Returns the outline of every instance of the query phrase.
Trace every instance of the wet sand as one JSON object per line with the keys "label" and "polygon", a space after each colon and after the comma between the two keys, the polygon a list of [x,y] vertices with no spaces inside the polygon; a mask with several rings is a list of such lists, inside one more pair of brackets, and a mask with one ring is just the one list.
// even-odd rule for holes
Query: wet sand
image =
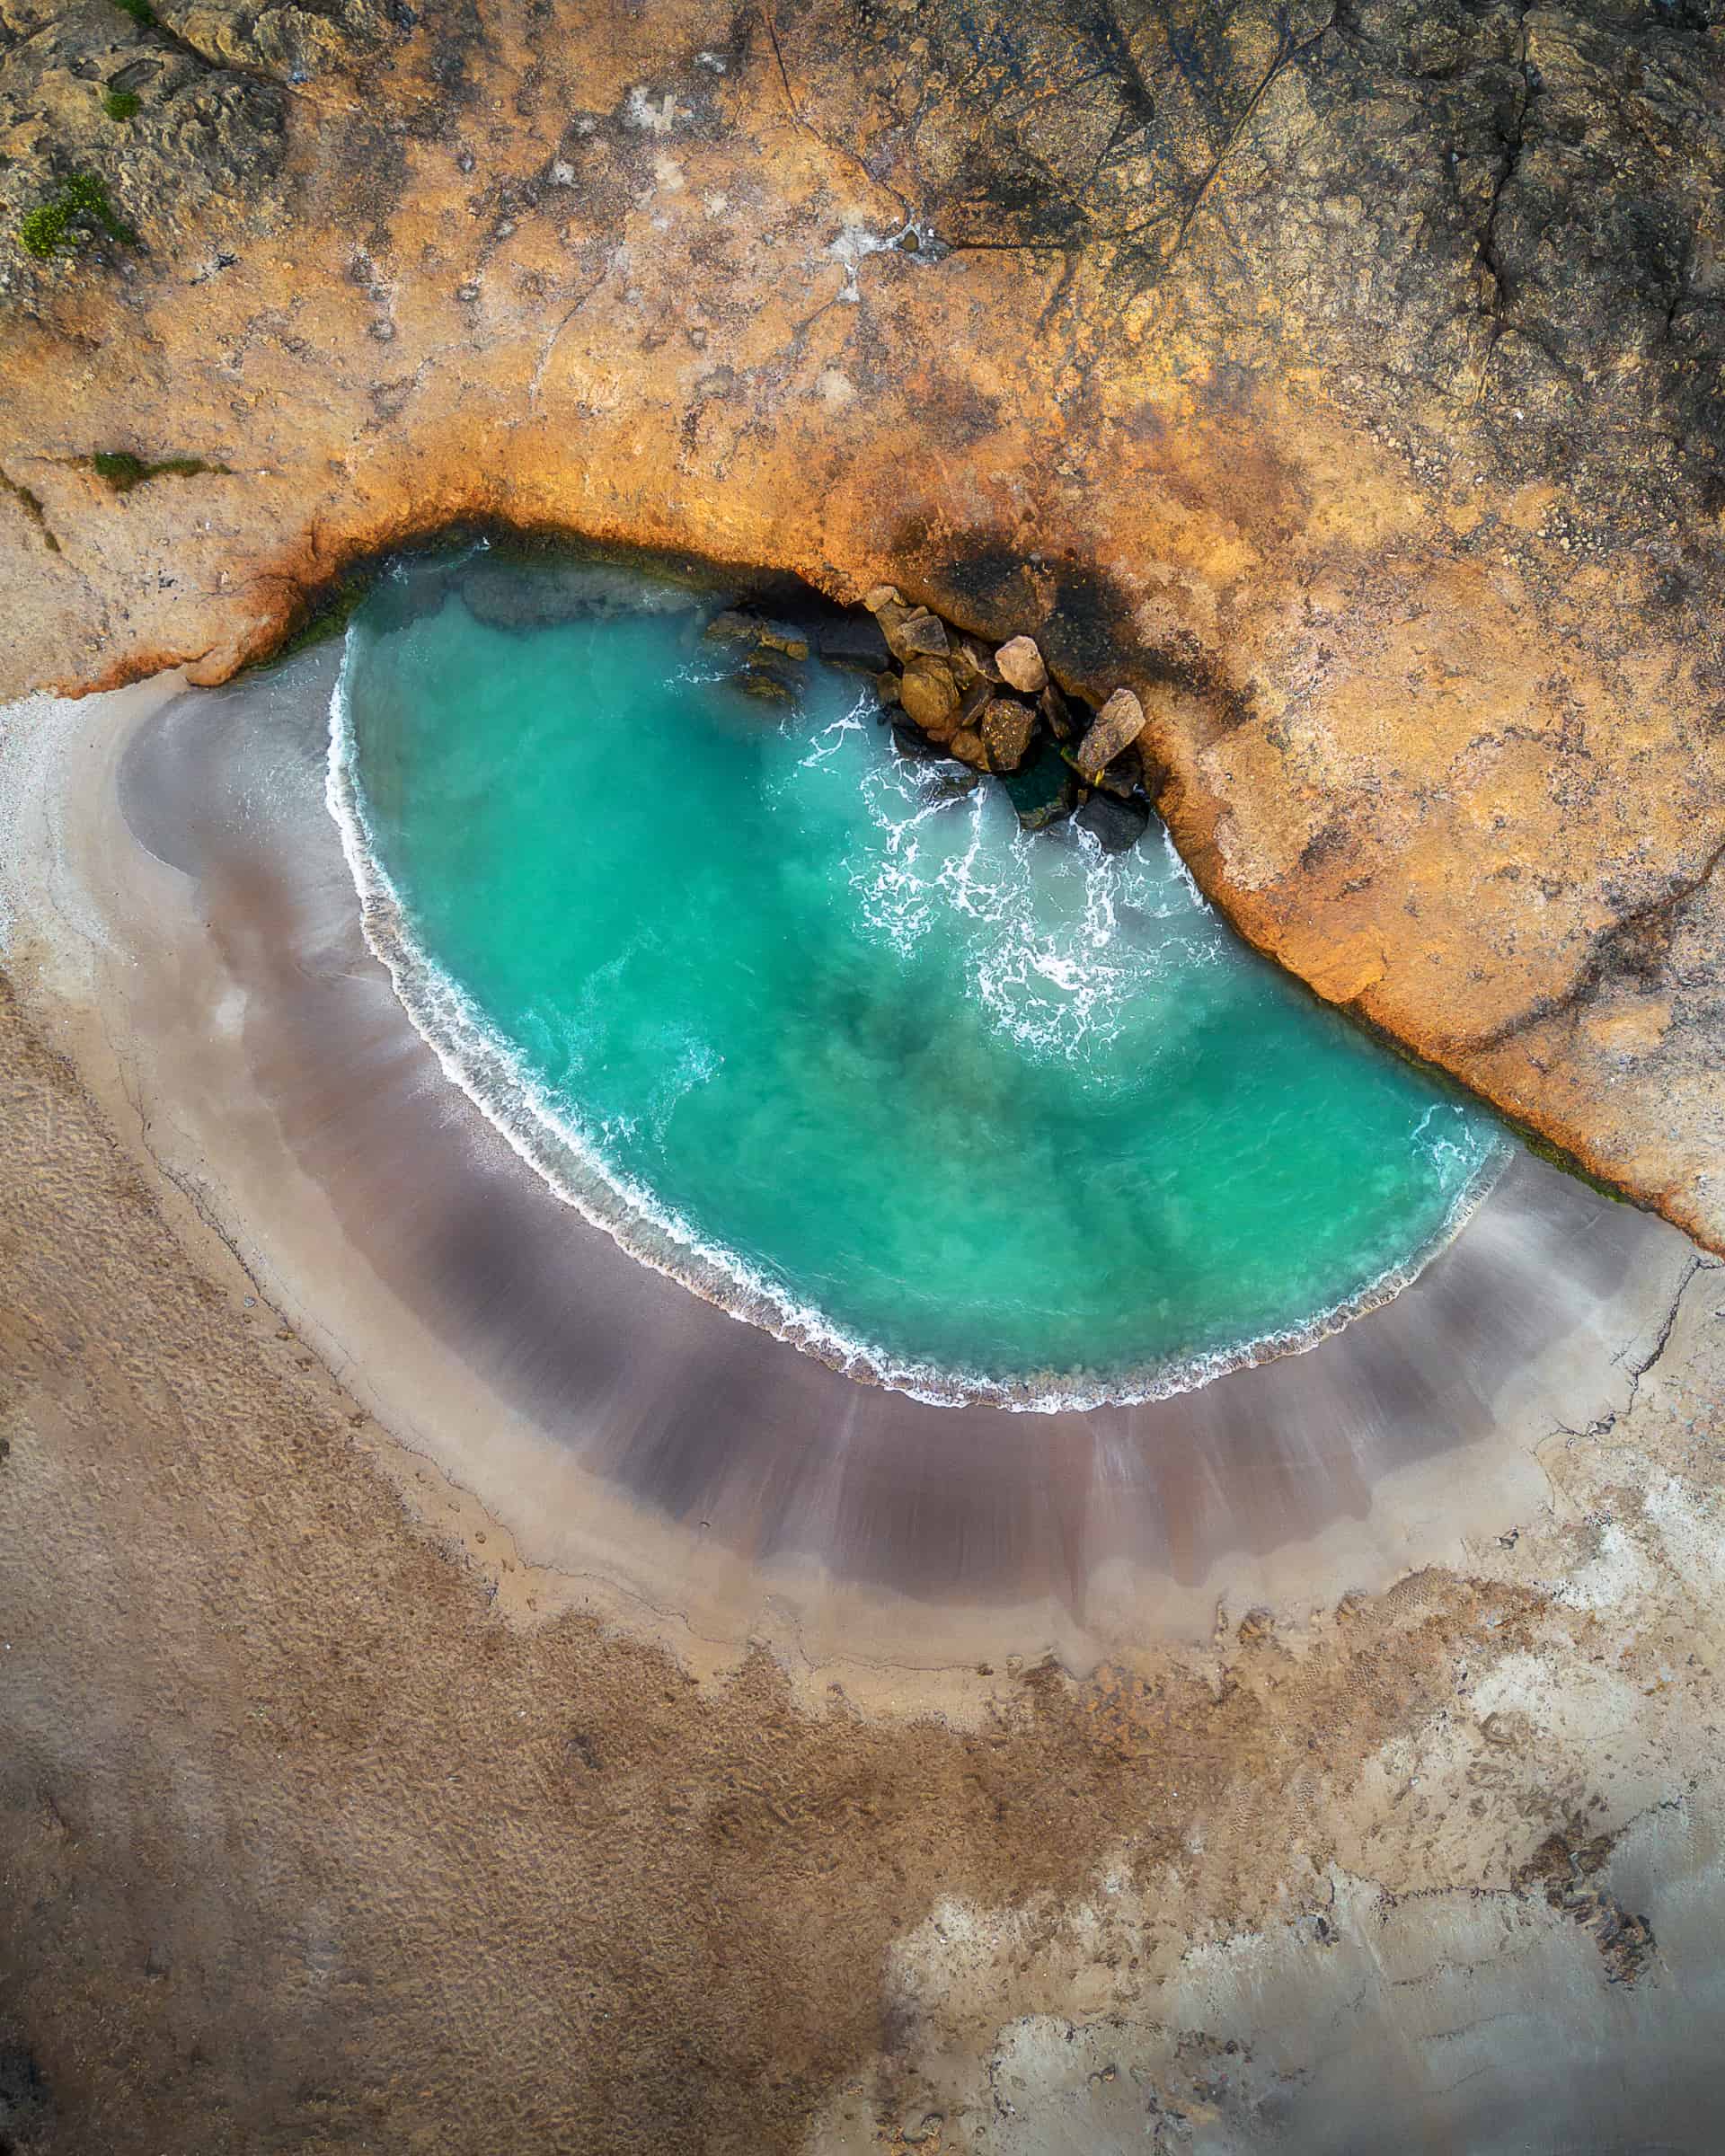
{"label": "wet sand", "polygon": [[1535,1448],[1558,1428],[1584,1429],[1620,1407],[1694,1259],[1680,1234],[1524,1155],[1412,1288],[1314,1348],[1146,1406],[1046,1416],[936,1407],[851,1381],[641,1267],[553,1195],[440,1073],[360,937],[357,900],[323,796],[327,705],[337,655],[330,648],[225,689],[137,701],[119,727],[88,711],[39,738],[37,783],[46,809],[22,885],[58,893],[49,940],[73,938],[101,1023],[85,1045],[134,1103],[150,1153],[239,1253],[267,1294],[405,1447],[482,1506],[544,1595],[615,1610],[715,1657],[764,1637],[811,1673],[843,1665],[937,1671],[1051,1650],[1075,1670],[1147,1637],[1199,1637],[1260,1604],[1290,1620],[1514,1529],[1549,1493]]}

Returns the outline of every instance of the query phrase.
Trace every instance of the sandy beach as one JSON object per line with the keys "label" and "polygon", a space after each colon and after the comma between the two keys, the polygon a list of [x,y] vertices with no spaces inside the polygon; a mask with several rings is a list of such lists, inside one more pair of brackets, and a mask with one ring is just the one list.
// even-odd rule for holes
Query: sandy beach
{"label": "sandy beach", "polygon": [[[1718,1860],[1720,1274],[1669,1228],[1526,1161],[1409,1293],[1315,1348],[1154,1408],[1066,1418],[935,1409],[848,1381],[639,1267],[552,1197],[439,1074],[358,936],[352,890],[320,800],[327,654],[188,700],[174,683],[6,714],[4,1584],[8,1921],[0,2044],[0,2099],[45,2148],[1099,2149],[1140,2145],[1153,2102],[1215,2149],[1357,2147],[1395,2058],[1400,2130],[1471,2148],[1637,2145],[1656,2093],[1668,2146],[1703,2146]],[[1611,1983],[1593,1917],[1603,1891],[1659,1942],[1633,1985]],[[1600,1854],[1577,1904],[1529,1869],[1550,1837]],[[1336,2042],[1343,1996],[1370,2042]]]}
{"label": "sandy beach", "polygon": [[477,1500],[530,1569],[582,1582],[599,1605],[653,1613],[714,1655],[766,1639],[814,1676],[848,1660],[933,1672],[1051,1652],[1077,1674],[1126,1642],[1208,1639],[1218,1614],[1266,1605],[1287,1621],[1514,1528],[1545,1493],[1534,1447],[1555,1427],[1583,1428],[1617,1409],[1695,1259],[1679,1233],[1523,1155],[1413,1288],[1314,1347],[1163,1402],[1047,1416],[936,1407],[840,1374],[637,1264],[552,1193],[444,1077],[362,941],[354,889],[323,795],[332,647],[225,689],[136,702],[111,735],[71,723],[43,736],[42,799],[63,804],[21,886],[57,890],[58,921],[77,924],[109,1069],[84,1049],[100,1091],[128,1095],[150,1156],[238,1254],[267,1295],[407,1450]]}

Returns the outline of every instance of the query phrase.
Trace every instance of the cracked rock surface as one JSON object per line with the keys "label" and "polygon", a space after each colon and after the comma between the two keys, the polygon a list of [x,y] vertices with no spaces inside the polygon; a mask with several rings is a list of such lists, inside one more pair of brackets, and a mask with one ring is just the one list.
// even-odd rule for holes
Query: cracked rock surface
{"label": "cracked rock surface", "polygon": [[[13,607],[0,689],[111,683],[181,659],[216,680],[279,634],[312,591],[356,554],[457,519],[494,517],[793,569],[846,597],[887,580],[979,634],[1034,636],[1068,687],[1141,696],[1162,808],[1202,883],[1254,943],[1717,1248],[1725,1243],[1721,1108],[1725,692],[1720,649],[1721,175],[1720,34],[1705,7],[1599,0],[1560,7],[1350,0],[1167,7],[1042,0],[1036,5],[490,0],[247,7],[167,0],[148,21],[97,0],[0,4],[0,215],[10,230],[76,174],[100,179],[129,239],[75,221],[67,252],[40,261],[8,240],[0,273],[0,542]],[[114,492],[86,460],[113,450],[226,468]]]}

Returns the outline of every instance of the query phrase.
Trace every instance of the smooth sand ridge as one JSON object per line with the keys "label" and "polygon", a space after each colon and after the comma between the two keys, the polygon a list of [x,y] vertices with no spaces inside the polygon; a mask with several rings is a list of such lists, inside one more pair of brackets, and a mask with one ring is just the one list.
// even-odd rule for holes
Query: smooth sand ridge
{"label": "smooth sand ridge", "polygon": [[1076,1665],[1147,1628],[1208,1632],[1220,1598],[1235,1615],[1260,1602],[1293,1614],[1510,1528],[1546,1498],[1537,1445],[1616,1411],[1654,1347],[1694,1255],[1679,1233],[1520,1156],[1457,1238],[1403,1294],[1313,1348],[1159,1403],[1048,1416],[935,1407],[851,1381],[637,1264],[549,1189],[442,1074],[362,940],[356,895],[323,796],[327,709],[338,657],[327,649],[228,687],[139,706],[118,731],[91,705],[37,732],[47,862],[18,864],[19,887],[58,891],[31,925],[49,941],[94,946],[103,1034],[156,1158],[226,1235],[270,1294],[394,1433],[478,1498],[527,1560],[642,1601],[686,1639],[774,1636],[818,1662],[839,1656],[930,1668],[1051,1648]]}

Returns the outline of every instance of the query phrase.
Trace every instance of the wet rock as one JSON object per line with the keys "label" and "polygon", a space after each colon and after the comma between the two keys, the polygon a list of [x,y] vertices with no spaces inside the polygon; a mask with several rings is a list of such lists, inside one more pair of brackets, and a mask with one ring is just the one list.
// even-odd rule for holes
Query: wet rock
{"label": "wet rock", "polygon": [[988,768],[982,734],[970,728],[962,728],[953,733],[947,746],[950,754],[978,771]]}
{"label": "wet rock", "polygon": [[997,696],[990,698],[978,729],[990,770],[998,773],[1015,772],[1022,766],[1036,737],[1039,720],[1034,706],[1014,698]]}
{"label": "wet rock", "polygon": [[874,676],[874,687],[883,705],[889,707],[898,705],[901,701],[900,677],[895,669],[886,667]]}
{"label": "wet rock", "polygon": [[936,738],[951,733],[960,708],[960,697],[951,667],[938,658],[916,658],[907,666],[899,685],[900,702],[912,720]]}
{"label": "wet rock", "polygon": [[938,805],[968,798],[974,794],[981,781],[980,775],[975,772],[957,773],[947,772],[930,775],[922,788],[923,799]]}
{"label": "wet rock", "polygon": [[891,652],[877,620],[865,613],[846,614],[821,624],[817,634],[817,648],[823,662],[876,675],[888,666]]}
{"label": "wet rock", "polygon": [[704,637],[714,641],[745,642],[761,649],[777,652],[796,662],[805,661],[810,656],[808,640],[765,619],[729,608],[719,614],[705,627]]}
{"label": "wet rock", "polygon": [[1108,700],[1086,732],[1077,752],[1077,765],[1085,779],[1092,782],[1122,750],[1138,739],[1146,721],[1139,699],[1128,689],[1116,691]]}
{"label": "wet rock", "polygon": [[907,757],[917,761],[927,761],[939,756],[943,752],[918,729],[901,720],[895,720],[891,729],[891,736],[895,747]]}
{"label": "wet rock", "polygon": [[1096,838],[1106,854],[1128,851],[1141,837],[1148,825],[1148,809],[1141,803],[1120,800],[1107,793],[1092,793],[1075,813],[1073,822]]}
{"label": "wet rock", "polygon": [[758,657],[732,677],[734,685],[745,695],[759,702],[779,704],[792,704],[797,701],[797,686],[778,668]]}
{"label": "wet rock", "polygon": [[1076,797],[1076,787],[1069,767],[1055,745],[1045,738],[1039,750],[1018,771],[1004,776],[1003,783],[1017,814],[1022,830],[1040,830],[1069,815]]}
{"label": "wet rock", "polygon": [[995,658],[1001,678],[1013,688],[1031,696],[1038,695],[1048,683],[1047,670],[1037,643],[1027,635],[1019,635],[998,648]]}

